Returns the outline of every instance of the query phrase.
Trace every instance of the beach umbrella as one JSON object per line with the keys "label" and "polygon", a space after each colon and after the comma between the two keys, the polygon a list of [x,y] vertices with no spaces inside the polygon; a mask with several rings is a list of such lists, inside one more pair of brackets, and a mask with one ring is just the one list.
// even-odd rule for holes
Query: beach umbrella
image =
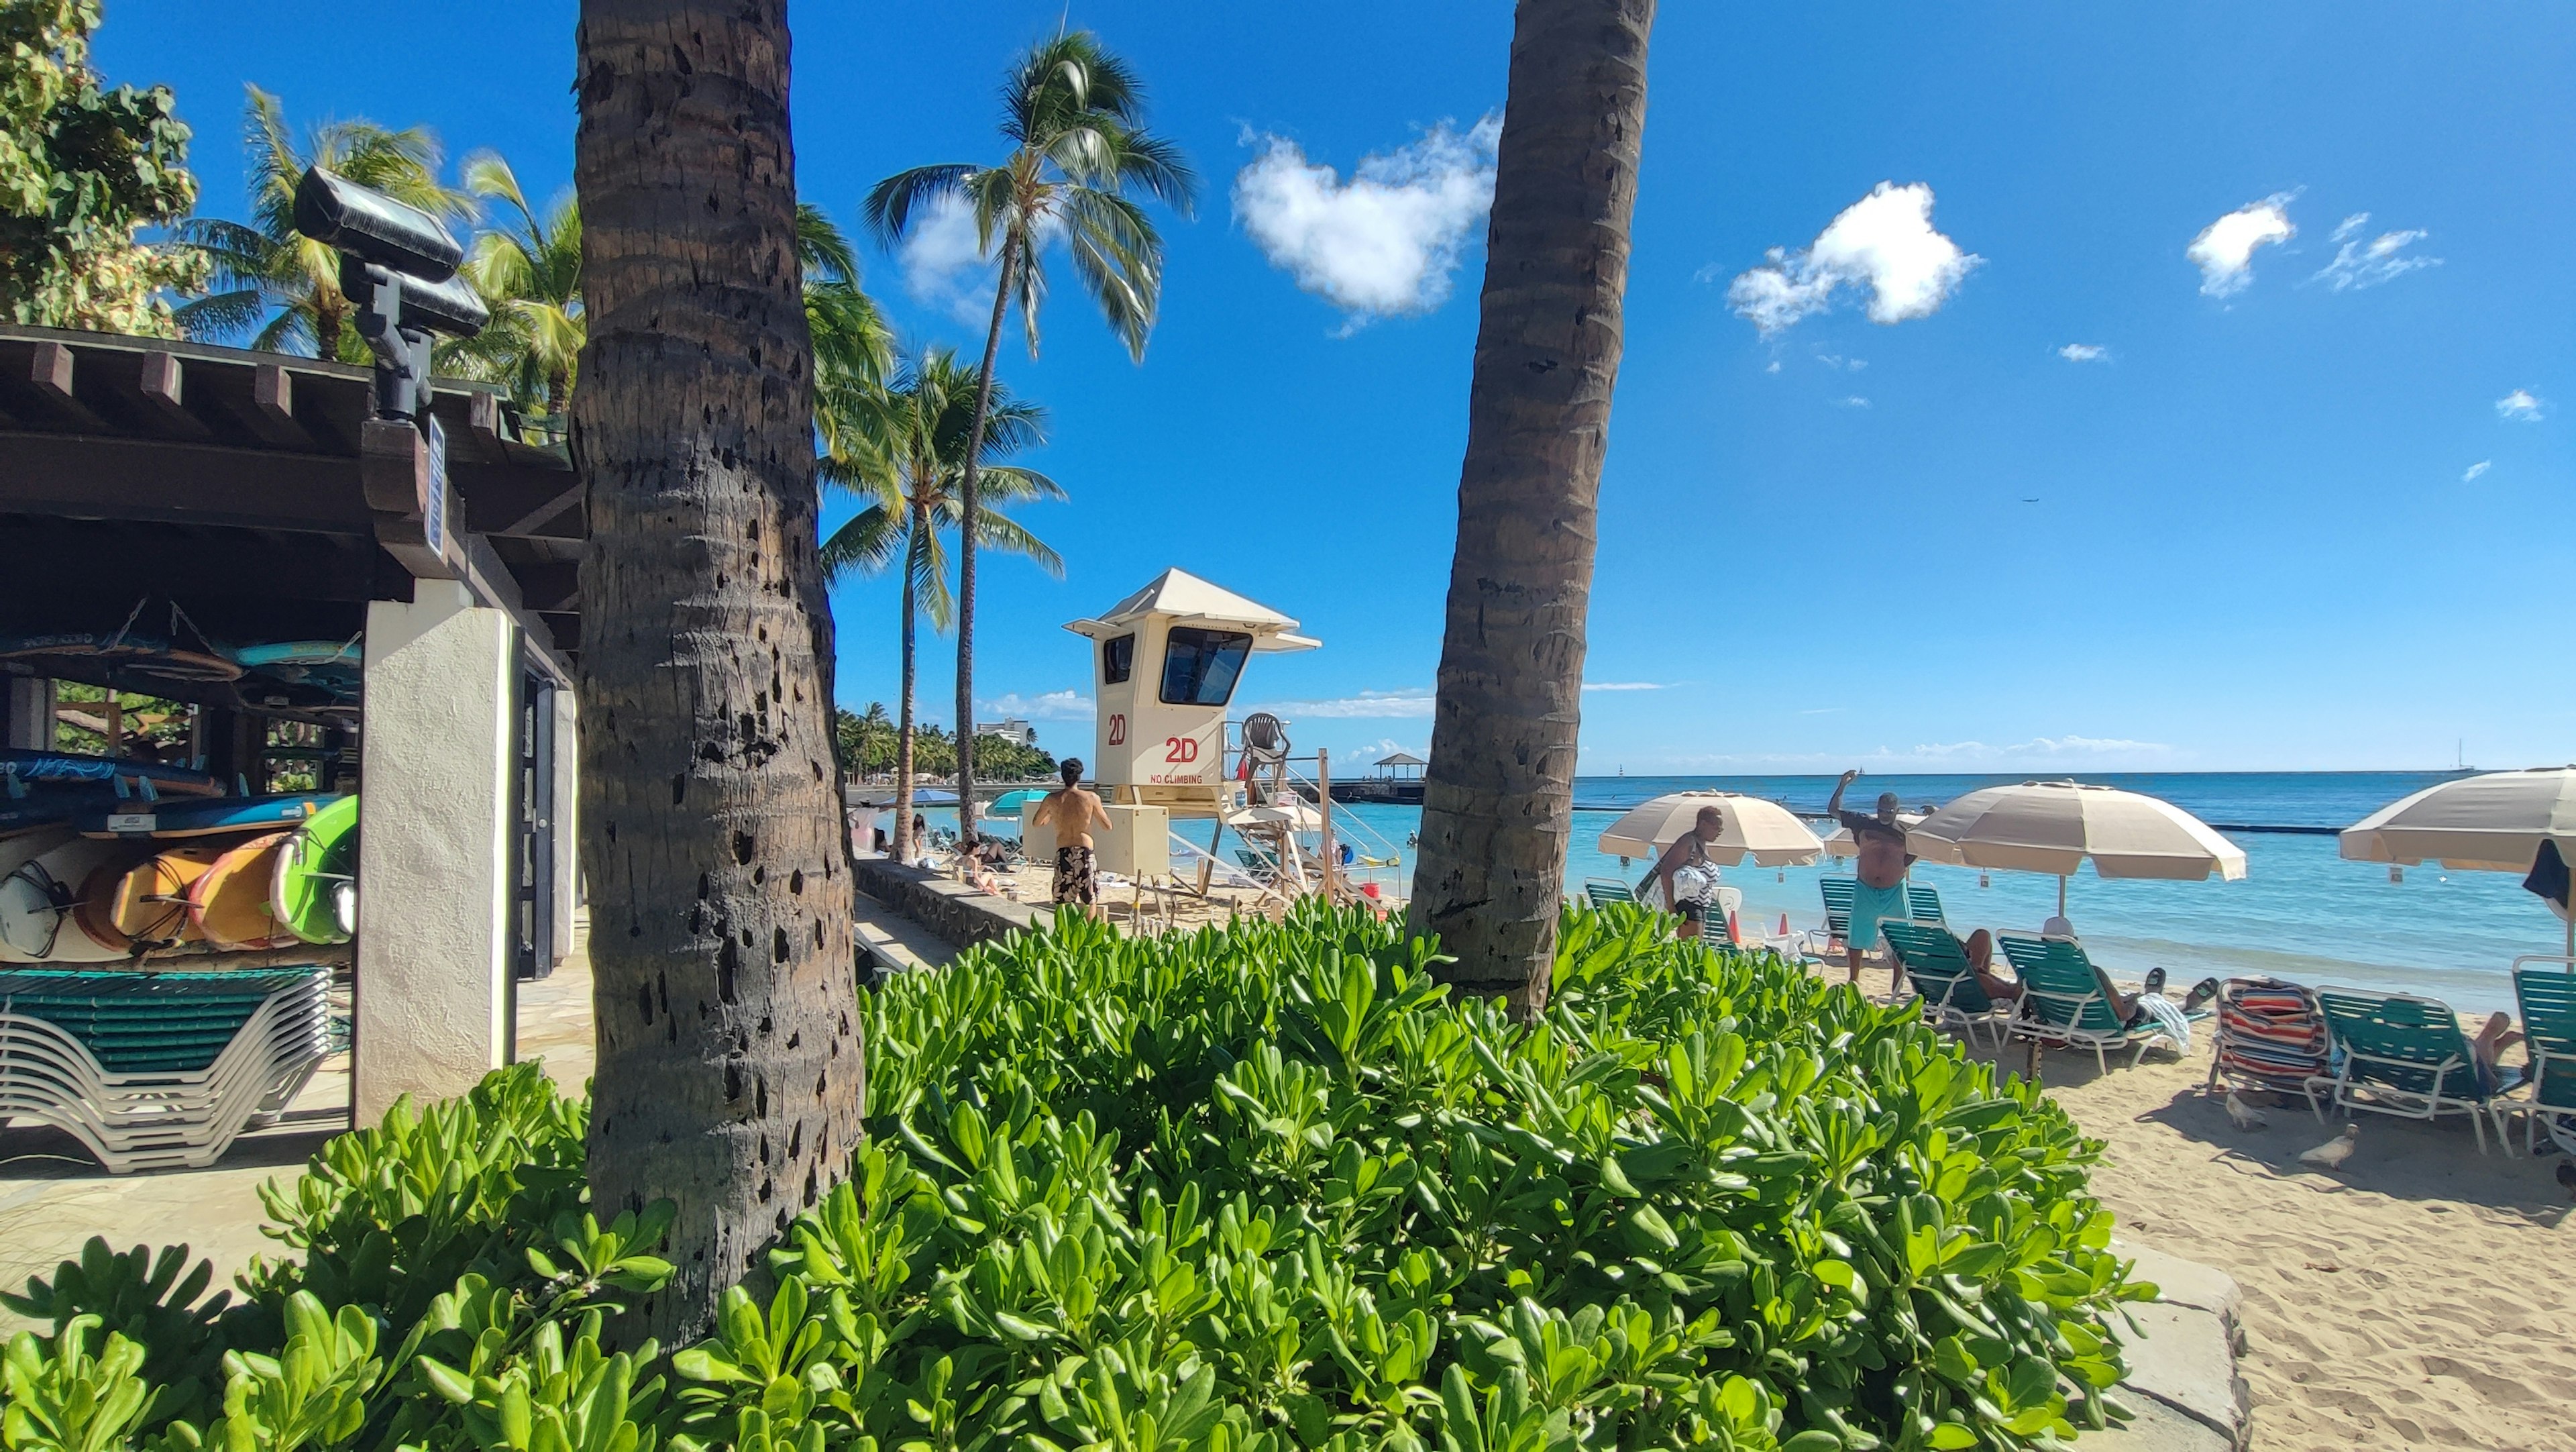
{"label": "beach umbrella", "polygon": [[1930,814],[1908,832],[1908,849],[1924,860],[1985,868],[2046,873],[2060,878],[2059,915],[2065,912],[2066,880],[2089,858],[2099,877],[2177,880],[2241,879],[2246,873],[2246,853],[2190,813],[2157,798],[2105,786],[2059,781],[1992,787],[1967,793]]}
{"label": "beach umbrella", "polygon": [[1320,832],[1323,818],[1317,808],[1300,798],[1290,798],[1281,802],[1252,806],[1232,812],[1224,818],[1224,824],[1240,829],[1246,826],[1283,826],[1300,833]]}
{"label": "beach umbrella", "polygon": [[[2380,809],[2339,834],[2340,856],[2349,860],[2417,865],[2430,860],[2455,870],[2529,872],[2544,842],[2555,842],[2562,857],[2576,861],[2576,765],[2480,774],[2437,784]],[[2576,958],[2576,916],[2568,926],[2568,955]]]}
{"label": "beach umbrella", "polygon": [[1749,857],[1764,867],[1811,864],[1822,854],[1823,845],[1812,831],[1788,809],[1767,799],[1726,792],[1691,791],[1660,796],[1629,810],[1600,835],[1598,846],[1603,853],[1626,858],[1652,858],[1694,827],[1699,810],[1712,805],[1721,809],[1726,824],[1720,838],[1706,849],[1711,862],[1734,867]]}

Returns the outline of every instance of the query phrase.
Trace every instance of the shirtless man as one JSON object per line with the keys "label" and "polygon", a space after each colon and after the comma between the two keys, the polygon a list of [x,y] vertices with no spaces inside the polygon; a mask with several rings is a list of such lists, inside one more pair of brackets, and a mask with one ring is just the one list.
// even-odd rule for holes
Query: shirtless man
{"label": "shirtless man", "polygon": [[1863,953],[1876,947],[1882,920],[1908,920],[1912,916],[1905,892],[1905,875],[1914,859],[1907,849],[1906,829],[1898,822],[1899,799],[1894,792],[1881,793],[1873,816],[1841,809],[1846,789],[1862,774],[1858,768],[1843,772],[1826,810],[1851,832],[1858,852],[1854,898],[1845,939],[1850,980],[1856,983]]}
{"label": "shirtless man", "polygon": [[1078,786],[1085,763],[1069,757],[1060,764],[1063,787],[1047,795],[1029,819],[1034,823],[1053,827],[1057,844],[1052,901],[1060,907],[1069,904],[1088,914],[1096,899],[1096,857],[1091,832],[1094,826],[1105,829],[1112,825],[1098,796]]}

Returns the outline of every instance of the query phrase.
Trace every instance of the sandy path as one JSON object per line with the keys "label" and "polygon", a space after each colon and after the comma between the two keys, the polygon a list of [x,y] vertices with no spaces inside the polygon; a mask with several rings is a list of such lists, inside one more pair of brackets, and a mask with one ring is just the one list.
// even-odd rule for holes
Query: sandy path
{"label": "sandy path", "polygon": [[[2562,1157],[2480,1152],[2465,1120],[2435,1126],[2363,1114],[2358,1150],[2338,1176],[2302,1169],[2295,1158],[2342,1126],[2339,1118],[2320,1125],[2299,1101],[2267,1106],[2268,1128],[2239,1133],[2202,1087],[2209,1065],[2207,1036],[2197,1034],[2189,1059],[2153,1052],[2141,1066],[2097,1074],[2090,1054],[2048,1053],[2042,1073],[2054,1096],[2107,1148],[2095,1189],[2139,1242],[2228,1271],[2242,1285],[2249,1350],[2242,1367],[2254,1395],[2254,1446],[2261,1452],[2331,1452],[2420,1446],[2486,1449],[2576,1449],[2576,1235],[2569,1192],[2554,1179]],[[1884,992],[1885,975],[1864,974],[1864,988]],[[2017,1045],[2005,1062],[2018,1067],[2026,1051]]]}

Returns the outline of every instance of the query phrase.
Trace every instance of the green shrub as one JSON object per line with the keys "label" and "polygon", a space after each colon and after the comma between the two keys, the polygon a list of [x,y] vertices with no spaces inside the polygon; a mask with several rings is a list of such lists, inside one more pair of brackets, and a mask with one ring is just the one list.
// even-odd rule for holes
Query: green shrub
{"label": "green shrub", "polygon": [[670,1275],[652,1254],[669,1209],[598,1225],[580,1180],[587,1111],[523,1065],[467,1095],[332,1141],[296,1186],[266,1197],[292,1258],[253,1267],[234,1306],[176,1251],[89,1251],[7,1303],[55,1328],[11,1343],[0,1379],[0,1448],[561,1449],[565,1452],[977,1452],[1014,1450],[1548,1452],[1577,1447],[2024,1448],[2103,1423],[2122,1365],[2104,1321],[2132,1296],[2085,1178],[2098,1148],[2034,1087],[1972,1062],[1917,1021],[1775,959],[1676,943],[1642,911],[1568,913],[1548,1013],[1525,1025],[1432,981],[1433,951],[1365,912],[1313,910],[1182,938],[1128,941],[1086,921],[967,954],[945,972],[900,977],[869,1001],[871,1138],[843,1183],[772,1249],[773,1294],[729,1293],[712,1338],[672,1355],[602,1346],[604,1317]]}
{"label": "green shrub", "polygon": [[2101,1423],[2122,1363],[2102,1320],[2132,1288],[2106,1248],[2111,1220],[2084,1191],[2095,1147],[2037,1089],[1967,1060],[1904,1008],[1878,1007],[1787,962],[1678,944],[1639,911],[1567,915],[1549,1013],[1525,1027],[1491,1004],[1454,1004],[1430,977],[1430,951],[1367,914],[1316,912],[1181,939],[1123,940],[1085,922],[968,955],[943,973],[897,979],[870,1006],[872,1141],[851,1181],[798,1221],[771,1260],[786,1286],[766,1311],[738,1292],[716,1340],[676,1361],[694,1437],[759,1408],[774,1434],[820,1425],[828,1443],[963,1449],[1008,1446],[1527,1448],[1575,1446],[2011,1448]]}

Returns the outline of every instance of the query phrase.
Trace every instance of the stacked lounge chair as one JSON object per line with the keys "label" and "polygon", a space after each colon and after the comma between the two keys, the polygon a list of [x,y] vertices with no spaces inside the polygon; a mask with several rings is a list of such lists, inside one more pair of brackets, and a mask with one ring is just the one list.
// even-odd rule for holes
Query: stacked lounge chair
{"label": "stacked lounge chair", "polygon": [[327,1052],[326,969],[299,968],[260,972],[158,973],[32,970],[0,972],[0,1121],[23,1118],[55,1124],[75,1136],[112,1172],[204,1166],[217,1160],[246,1126],[284,1110]]}
{"label": "stacked lounge chair", "polygon": [[2314,1114],[2322,1120],[2317,1091],[2331,1081],[2331,1041],[2327,1022],[2314,992],[2302,985],[2268,976],[2228,979],[2219,993],[2213,1062],[2206,1087],[2214,1090],[2223,1077],[2233,1086],[2303,1096]]}
{"label": "stacked lounge chair", "polygon": [[1637,899],[1633,890],[1625,882],[1601,878],[1586,878],[1584,889],[1591,905],[1599,907],[1614,903],[1636,903]]}
{"label": "stacked lounge chair", "polygon": [[2526,1114],[2526,1152],[2535,1152],[2543,1130],[2565,1151],[2576,1155],[2576,973],[2563,968],[2515,968],[2514,975],[2517,1003],[2526,1037],[2532,1098],[2514,1105]]}
{"label": "stacked lounge chair", "polygon": [[[1854,900],[1857,878],[1827,875],[1819,880],[1826,911],[1828,935],[1832,941],[1848,941],[1849,919]],[[1915,922],[1946,925],[1946,916],[1936,888],[1909,882],[1905,885],[1909,917]],[[1875,951],[1877,944],[1859,945],[1865,951]]]}
{"label": "stacked lounge chair", "polygon": [[2069,939],[2004,934],[1998,940],[2024,988],[2007,1027],[2009,1036],[2040,1046],[2053,1045],[2095,1052],[2098,1071],[2107,1072],[2107,1050],[2129,1048],[2133,1067],[2153,1040],[2167,1035],[2155,1022],[2125,1024],[2101,990],[2101,975],[2079,944]]}
{"label": "stacked lounge chair", "polygon": [[1882,931],[1900,967],[1914,982],[1925,1019],[1940,1028],[1958,1028],[1973,1046],[1980,1028],[1986,1029],[1999,1050],[2006,1023],[2005,1011],[1990,999],[1965,955],[1958,939],[1946,929],[1916,921],[1884,923]]}
{"label": "stacked lounge chair", "polygon": [[2485,1087],[2479,1083],[2473,1053],[2452,1009],[2439,1000],[2406,994],[2385,994],[2328,986],[2316,991],[2340,1059],[2331,1081],[2332,1102],[2339,1107],[2430,1121],[2448,1113],[2468,1116],[2484,1153],[2486,1122],[2497,1109]]}

